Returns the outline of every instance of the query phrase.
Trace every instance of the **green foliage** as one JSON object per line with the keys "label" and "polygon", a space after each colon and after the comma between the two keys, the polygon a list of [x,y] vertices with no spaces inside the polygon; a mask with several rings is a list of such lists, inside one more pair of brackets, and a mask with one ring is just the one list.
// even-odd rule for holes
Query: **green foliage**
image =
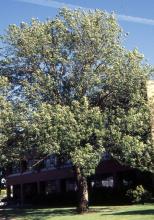
{"label": "green foliage", "polygon": [[40,102],[57,103],[67,103],[75,99],[79,99],[86,95],[93,93],[95,89],[95,86],[100,85],[104,74],[105,73],[101,71],[116,61],[120,55],[119,53],[122,49],[120,46],[121,30],[113,16],[97,9],[95,12],[85,12],[81,10],[77,10],[61,9],[58,15],[54,19],[43,22],[33,19],[30,24],[21,22],[20,26],[10,25],[4,38],[3,41],[6,46],[4,50],[4,58],[1,63],[2,72],[9,75],[15,83],[16,93],[23,91],[27,100],[27,101],[34,105]]}
{"label": "green foliage", "polygon": [[10,98],[11,90],[11,84],[8,77],[0,76],[0,166],[4,166],[11,162],[15,160],[16,162],[22,158],[25,153],[27,147],[26,144],[27,144],[26,139],[27,139],[26,130],[27,129],[26,122],[28,108],[26,108],[26,106],[22,101],[19,103],[13,102],[15,101]]}
{"label": "green foliage", "polygon": [[67,9],[61,9],[59,13],[54,19],[41,22],[36,19],[32,19],[30,24],[22,22],[19,26],[15,25],[10,25],[6,33],[2,38],[3,48],[1,53],[2,55],[0,62],[0,75],[7,78],[12,87],[9,90],[9,102],[2,98],[2,105],[8,105],[3,108],[8,110],[1,113],[5,120],[9,119],[10,123],[3,123],[2,128],[4,135],[0,135],[3,143],[5,159],[10,151],[12,155],[20,158],[26,153],[34,150],[43,155],[49,153],[56,152],[63,155],[67,159],[71,159],[74,164],[80,165],[86,176],[93,172],[104,149],[121,162],[144,169],[153,170],[152,166],[153,164],[152,157],[154,149],[151,143],[150,132],[150,114],[148,109],[146,91],[146,81],[151,70],[148,65],[143,64],[143,56],[136,49],[132,51],[127,51],[122,45],[122,31],[113,15],[99,10],[86,12],[79,9],[74,11]]}
{"label": "green foliage", "polygon": [[51,152],[59,154],[63,156],[67,160],[71,160],[74,166],[77,166],[81,168],[83,175],[87,176],[95,172],[95,167],[99,162],[102,154],[104,150],[103,145],[104,126],[103,123],[103,116],[98,107],[90,107],[88,101],[86,97],[81,100],[81,104],[77,101],[73,101],[70,106],[63,106],[59,104],[55,105],[43,104],[34,112],[33,117],[33,122],[31,126],[29,126],[29,132],[33,132],[33,136],[36,136],[37,149],[50,154]]}
{"label": "green foliage", "polygon": [[129,189],[126,194],[126,196],[130,199],[132,203],[148,202],[152,196],[151,193],[144,189],[145,188],[141,185],[139,185],[134,189]]}
{"label": "green foliage", "polygon": [[7,93],[9,90],[9,82],[7,78],[8,77],[4,77],[0,76],[0,150],[1,160],[6,159],[6,157],[3,150],[5,149],[5,145],[9,137],[8,136],[8,132],[10,132],[11,128],[9,128],[8,124],[9,124],[13,117],[13,108],[11,102],[7,100]]}
{"label": "green foliage", "polygon": [[150,68],[142,63],[142,56],[135,50],[135,51],[122,53],[118,63],[115,63],[109,71],[110,74],[105,78],[104,83],[104,88],[99,92],[97,92],[93,98],[94,105],[99,105],[102,110],[106,112],[106,128],[105,148],[108,149],[111,154],[122,163],[126,164],[143,169],[153,170],[153,160],[154,148],[152,144],[151,137],[150,115],[149,106],[147,102],[146,80],[148,79],[148,73],[150,72]]}

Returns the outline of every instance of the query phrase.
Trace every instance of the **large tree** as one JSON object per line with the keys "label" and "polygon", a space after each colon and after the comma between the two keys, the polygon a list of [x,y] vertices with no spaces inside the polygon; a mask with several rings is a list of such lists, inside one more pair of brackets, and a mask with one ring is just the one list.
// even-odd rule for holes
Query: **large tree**
{"label": "large tree", "polygon": [[52,151],[64,159],[63,161],[67,162],[68,160],[72,162],[72,168],[75,174],[78,188],[78,211],[81,212],[86,211],[88,207],[88,191],[87,176],[95,173],[95,169],[102,157],[104,151],[103,142],[103,137],[105,133],[104,121],[102,112],[99,109],[99,107],[92,107],[90,106],[86,97],[82,97],[84,98],[80,101],[73,101],[69,106],[57,104],[58,105],[52,105],[44,103],[40,105],[37,111],[35,111],[32,117],[33,118],[33,122],[31,126],[29,126],[29,132],[35,136],[35,141],[41,149],[39,150],[45,152],[46,150],[46,154],[51,154]]}
{"label": "large tree", "polygon": [[[7,76],[11,83],[10,98],[12,101],[13,105],[24,111],[16,122],[22,135],[23,139],[18,142],[16,146],[26,146],[25,142],[31,134],[28,148],[34,147],[34,143],[40,153],[50,153],[55,152],[71,160],[76,171],[80,196],[80,200],[79,211],[87,210],[87,200],[86,196],[87,190],[86,177],[94,172],[104,149],[121,162],[151,170],[152,166],[151,153],[153,150],[150,140],[150,115],[147,104],[146,88],[145,83],[148,77],[149,67],[143,64],[143,57],[139,54],[137,50],[132,51],[127,51],[122,45],[122,38],[123,34],[113,15],[98,10],[85,12],[81,10],[76,10],[62,9],[54,19],[43,22],[33,19],[30,24],[21,22],[20,26],[10,25],[5,36],[4,35],[2,40],[4,45],[0,63],[0,72],[2,76]],[[23,154],[26,149],[21,147]]]}

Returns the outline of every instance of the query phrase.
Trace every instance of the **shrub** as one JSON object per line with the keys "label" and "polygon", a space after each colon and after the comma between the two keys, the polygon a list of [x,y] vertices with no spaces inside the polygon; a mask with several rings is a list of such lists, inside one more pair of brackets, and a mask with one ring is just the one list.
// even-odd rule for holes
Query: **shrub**
{"label": "shrub", "polygon": [[152,196],[150,192],[149,192],[145,189],[144,188],[142,185],[138,185],[135,189],[130,189],[126,192],[126,196],[129,198],[132,203],[142,203],[146,202],[150,200]]}

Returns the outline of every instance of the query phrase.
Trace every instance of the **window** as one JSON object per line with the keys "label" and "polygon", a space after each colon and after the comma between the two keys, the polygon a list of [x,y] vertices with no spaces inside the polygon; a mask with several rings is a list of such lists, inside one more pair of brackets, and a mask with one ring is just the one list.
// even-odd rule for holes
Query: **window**
{"label": "window", "polygon": [[32,169],[34,162],[33,160],[29,160],[27,164],[27,166],[28,170],[32,170]]}
{"label": "window", "polygon": [[110,160],[111,158],[110,154],[108,152],[104,152],[102,158],[104,160]]}
{"label": "window", "polygon": [[112,176],[110,177],[105,178],[107,179],[102,180],[102,186],[105,187],[113,187],[114,185],[114,181]]}
{"label": "window", "polygon": [[114,185],[113,177],[111,176],[106,178],[105,178],[101,180],[96,180],[91,182],[91,186],[94,187],[98,188],[105,187],[113,187]]}
{"label": "window", "polygon": [[61,166],[62,168],[71,167],[72,167],[72,163],[71,160],[66,160],[68,161],[62,161]]}
{"label": "window", "polygon": [[54,168],[56,166],[57,162],[57,157],[54,155],[49,156],[44,162],[45,164],[45,168],[49,169],[50,168]]}
{"label": "window", "polygon": [[19,165],[14,165],[12,168],[12,172],[13,174],[20,173],[20,170]]}
{"label": "window", "polygon": [[46,182],[45,192],[47,195],[53,193],[57,192],[58,191],[57,182],[53,180],[54,181],[50,181]]}
{"label": "window", "polygon": [[77,186],[75,182],[76,181],[71,180],[67,180],[66,183],[66,189],[67,193],[69,191],[76,191],[77,190]]}

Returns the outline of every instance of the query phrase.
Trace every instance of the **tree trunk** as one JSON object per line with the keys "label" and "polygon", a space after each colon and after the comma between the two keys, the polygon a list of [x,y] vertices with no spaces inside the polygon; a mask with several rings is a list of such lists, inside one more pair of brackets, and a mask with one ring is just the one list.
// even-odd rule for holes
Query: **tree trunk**
{"label": "tree trunk", "polygon": [[88,211],[88,189],[87,178],[83,176],[79,167],[77,167],[75,168],[76,174],[77,186],[78,192],[77,190],[78,196],[78,201],[77,210],[79,213],[83,213]]}

